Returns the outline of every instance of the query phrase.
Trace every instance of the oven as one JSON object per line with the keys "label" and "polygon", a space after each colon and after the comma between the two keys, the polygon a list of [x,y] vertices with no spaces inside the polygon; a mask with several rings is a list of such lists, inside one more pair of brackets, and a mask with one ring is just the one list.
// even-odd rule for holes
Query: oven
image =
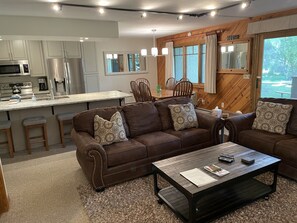
{"label": "oven", "polygon": [[5,76],[15,76],[30,75],[30,71],[29,67],[28,60],[3,60],[1,61],[0,59],[0,77]]}

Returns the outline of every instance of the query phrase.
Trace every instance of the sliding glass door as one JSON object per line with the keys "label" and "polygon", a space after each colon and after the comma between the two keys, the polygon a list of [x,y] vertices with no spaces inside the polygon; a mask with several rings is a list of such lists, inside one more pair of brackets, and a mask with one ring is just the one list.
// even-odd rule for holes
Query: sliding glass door
{"label": "sliding glass door", "polygon": [[278,98],[297,98],[297,35],[286,36],[286,33],[280,33],[276,35],[268,35],[264,36],[263,41],[263,52],[262,65],[261,76],[258,77],[261,78],[260,86],[258,86],[258,93],[261,98],[265,97]]}

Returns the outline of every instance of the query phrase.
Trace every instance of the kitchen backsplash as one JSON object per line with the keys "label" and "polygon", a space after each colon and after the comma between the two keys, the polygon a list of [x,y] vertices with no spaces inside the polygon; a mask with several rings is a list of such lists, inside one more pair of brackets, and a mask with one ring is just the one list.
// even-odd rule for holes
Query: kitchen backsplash
{"label": "kitchen backsplash", "polygon": [[28,82],[32,82],[33,88],[33,92],[36,93],[46,93],[49,91],[39,91],[38,77],[24,76],[15,76],[11,77],[0,77],[0,83],[17,83]]}

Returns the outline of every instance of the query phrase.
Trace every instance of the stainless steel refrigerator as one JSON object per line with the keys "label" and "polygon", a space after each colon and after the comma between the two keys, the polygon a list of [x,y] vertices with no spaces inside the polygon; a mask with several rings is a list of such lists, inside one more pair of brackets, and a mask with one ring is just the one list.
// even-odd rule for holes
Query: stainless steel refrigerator
{"label": "stainless steel refrigerator", "polygon": [[49,77],[50,81],[50,88],[52,84],[53,92],[56,95],[65,95],[74,94],[85,93],[85,87],[83,74],[82,67],[82,62],[80,58],[65,58],[67,59],[59,58],[56,58],[47,60],[48,64]]}

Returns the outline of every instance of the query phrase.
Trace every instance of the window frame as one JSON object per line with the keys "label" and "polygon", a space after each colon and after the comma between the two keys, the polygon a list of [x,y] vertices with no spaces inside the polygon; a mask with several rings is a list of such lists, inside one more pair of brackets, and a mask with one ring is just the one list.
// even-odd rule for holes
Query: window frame
{"label": "window frame", "polygon": [[[183,45],[175,45],[174,48],[182,48],[183,54],[182,52],[183,64],[183,78],[188,78],[187,75],[187,55],[188,55],[186,51],[188,46],[198,46],[198,75],[198,83],[193,83],[194,86],[199,88],[203,88],[204,87],[204,83],[202,83],[202,46],[206,44],[205,42],[200,42],[198,43],[194,43]],[[175,67],[175,61],[173,66]],[[175,53],[173,56],[175,57]]]}

